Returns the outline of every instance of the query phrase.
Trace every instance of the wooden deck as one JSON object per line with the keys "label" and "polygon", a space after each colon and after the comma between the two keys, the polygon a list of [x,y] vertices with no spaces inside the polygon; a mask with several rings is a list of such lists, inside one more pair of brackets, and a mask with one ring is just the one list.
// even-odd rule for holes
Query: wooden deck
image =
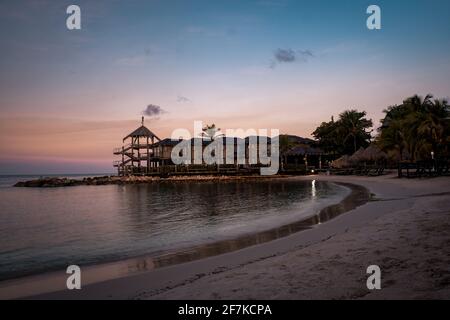
{"label": "wooden deck", "polygon": [[[213,175],[253,175],[251,174],[259,175],[261,167],[263,166],[233,165],[161,165],[157,167],[152,167],[148,168],[144,166],[140,167],[129,165],[122,166],[122,161],[115,161],[114,165],[118,170],[119,175],[137,175],[160,176],[174,176]],[[309,174],[317,171],[312,167],[307,169],[305,166],[293,166],[293,165],[281,170],[277,173],[287,175],[302,175]]]}

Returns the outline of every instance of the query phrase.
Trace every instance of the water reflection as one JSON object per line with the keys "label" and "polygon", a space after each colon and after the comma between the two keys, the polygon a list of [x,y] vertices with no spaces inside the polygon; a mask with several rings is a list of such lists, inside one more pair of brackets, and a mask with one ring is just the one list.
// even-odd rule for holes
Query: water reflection
{"label": "water reflection", "polygon": [[312,180],[311,185],[311,190],[312,198],[315,199],[316,197],[317,190],[316,189],[316,180]]}
{"label": "water reflection", "polygon": [[[273,238],[273,234],[261,233],[258,237],[245,239],[246,235],[288,224],[310,215],[332,202],[338,202],[348,190],[339,186],[318,181],[300,181],[284,179],[280,180],[245,182],[204,182],[200,183],[184,182],[137,185],[63,188],[57,189],[27,189],[7,188],[1,189],[0,204],[2,209],[0,219],[0,279],[8,278],[63,268],[70,264],[87,265],[145,255],[158,256],[166,252],[218,241],[242,238],[239,243],[229,242],[219,247],[211,247],[207,253],[227,251],[244,243],[251,244]],[[275,231],[277,236],[292,231],[291,227]]]}
{"label": "water reflection", "polygon": [[341,214],[357,207],[369,201],[370,197],[369,191],[363,187],[344,183],[340,183],[352,189],[350,194],[337,204],[331,205],[324,208],[316,215],[296,222],[267,230],[235,238],[231,240],[224,240],[193,247],[185,250],[179,250],[154,257],[145,257],[124,261],[122,264],[126,266],[126,273],[133,273],[141,271],[146,271],[157,268],[207,257],[241,249],[250,246],[266,242],[286,236],[312,227],[332,219]]}

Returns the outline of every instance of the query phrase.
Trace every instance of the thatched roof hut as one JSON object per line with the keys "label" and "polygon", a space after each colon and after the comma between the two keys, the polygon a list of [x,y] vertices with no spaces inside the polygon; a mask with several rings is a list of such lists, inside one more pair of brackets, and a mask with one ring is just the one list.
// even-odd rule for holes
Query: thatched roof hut
{"label": "thatched roof hut", "polygon": [[363,161],[363,157],[364,151],[365,151],[363,147],[359,147],[361,148],[355,152],[351,157],[350,155],[349,161],[352,163],[357,163]]}
{"label": "thatched roof hut", "polygon": [[150,130],[146,127],[144,125],[144,117],[142,117],[141,124],[141,126],[123,138],[123,141],[127,140],[129,138],[135,139],[138,138],[144,138],[155,139],[158,141],[162,140],[160,139]]}
{"label": "thatched roof hut", "polygon": [[349,160],[350,157],[347,155],[345,155],[341,157],[333,161],[332,161],[331,165],[333,168],[337,168],[339,169],[351,166],[351,164]]}
{"label": "thatched roof hut", "polygon": [[377,161],[387,159],[387,154],[380,149],[379,147],[374,144],[371,144],[370,146],[366,148],[362,154],[360,156],[361,160],[364,161]]}

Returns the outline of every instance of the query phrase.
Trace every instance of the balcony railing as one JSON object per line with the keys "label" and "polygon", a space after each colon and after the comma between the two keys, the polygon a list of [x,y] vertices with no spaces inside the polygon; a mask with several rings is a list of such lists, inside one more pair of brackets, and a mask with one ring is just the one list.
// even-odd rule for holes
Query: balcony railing
{"label": "balcony railing", "polygon": [[122,147],[114,148],[113,151],[114,154],[122,154],[122,152],[127,150],[131,148],[136,149],[145,149],[149,148],[151,153],[152,146],[151,145],[143,144],[134,144],[128,143],[130,144],[127,144]]}

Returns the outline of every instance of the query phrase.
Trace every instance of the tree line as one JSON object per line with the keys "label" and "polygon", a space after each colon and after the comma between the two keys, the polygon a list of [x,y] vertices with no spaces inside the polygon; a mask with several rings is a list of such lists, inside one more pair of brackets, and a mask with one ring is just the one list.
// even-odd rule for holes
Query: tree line
{"label": "tree line", "polygon": [[448,158],[450,154],[450,108],[446,99],[434,99],[432,95],[427,95],[423,98],[415,95],[404,100],[402,104],[390,106],[382,112],[386,115],[381,121],[381,125],[373,136],[373,123],[371,119],[367,119],[366,111],[350,110],[343,111],[337,120],[332,119],[328,122],[322,122],[311,135],[317,140],[317,145],[327,153],[338,157],[346,154],[350,155],[362,147],[366,148],[369,144],[374,143],[394,160],[424,160],[432,158]]}

